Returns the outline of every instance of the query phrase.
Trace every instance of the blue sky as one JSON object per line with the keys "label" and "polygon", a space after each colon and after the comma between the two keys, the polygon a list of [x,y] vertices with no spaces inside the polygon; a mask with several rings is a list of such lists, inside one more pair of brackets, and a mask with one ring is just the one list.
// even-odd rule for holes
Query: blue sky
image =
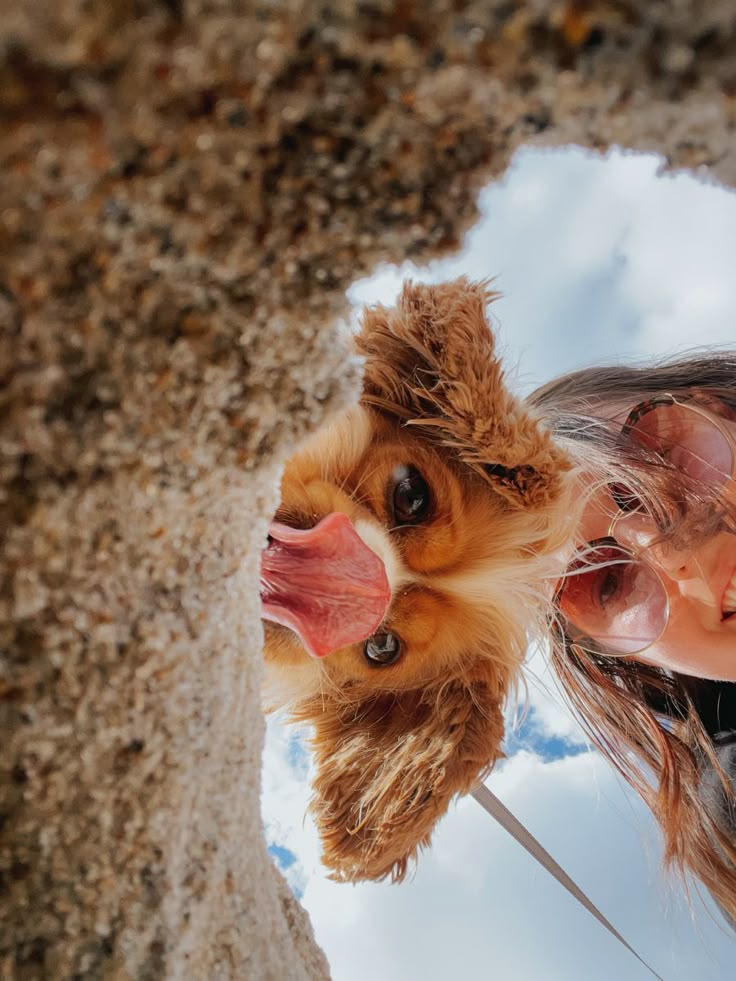
{"label": "blue sky", "polygon": [[[432,282],[463,274],[477,278],[494,276],[503,296],[491,309],[512,382],[521,393],[565,370],[606,360],[645,357],[703,344],[736,345],[736,195],[686,176],[659,175],[659,158],[618,153],[604,157],[569,151],[521,151],[504,180],[487,188],[480,196],[481,218],[456,257],[424,267],[382,268],[350,292],[356,308],[371,302],[392,303],[405,276]],[[470,798],[460,801],[446,817],[412,881],[399,886],[364,884],[353,887],[329,882],[320,868],[317,833],[304,813],[308,797],[308,755],[291,728],[270,720],[264,766],[263,807],[268,836],[291,884],[311,915],[316,936],[328,955],[335,981],[435,981],[473,975],[507,981],[641,981],[651,976],[519,848]],[[520,729],[513,729],[514,707],[509,708],[508,758],[493,772],[488,784],[541,841],[645,959],[669,981],[731,981],[736,944],[717,913],[693,892],[690,908],[680,882],[662,872],[659,835],[644,807],[587,745],[554,691],[542,651],[530,656],[527,711]]]}

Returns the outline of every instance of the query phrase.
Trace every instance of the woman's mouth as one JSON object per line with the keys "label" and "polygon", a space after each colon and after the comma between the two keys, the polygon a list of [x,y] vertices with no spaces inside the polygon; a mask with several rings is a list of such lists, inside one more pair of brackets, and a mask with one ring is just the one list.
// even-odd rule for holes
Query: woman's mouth
{"label": "woman's mouth", "polygon": [[723,598],[722,611],[722,621],[732,619],[736,614],[736,574],[735,572],[727,587]]}

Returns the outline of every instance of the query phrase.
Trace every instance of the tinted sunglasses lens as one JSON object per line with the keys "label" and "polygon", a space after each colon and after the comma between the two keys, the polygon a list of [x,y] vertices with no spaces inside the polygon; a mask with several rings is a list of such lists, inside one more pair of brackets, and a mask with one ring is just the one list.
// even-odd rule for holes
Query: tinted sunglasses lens
{"label": "tinted sunglasses lens", "polygon": [[733,468],[733,457],[730,443],[713,422],[693,409],[675,404],[660,404],[654,406],[624,427],[624,436],[660,455],[672,465],[692,479],[715,488],[721,487],[730,479]]}
{"label": "tinted sunglasses lens", "polygon": [[600,644],[611,654],[628,655],[642,651],[658,639],[666,624],[668,613],[668,597],[662,582],[651,567],[635,559],[623,548],[612,542],[591,547],[568,568],[558,601],[560,611],[574,630]]}

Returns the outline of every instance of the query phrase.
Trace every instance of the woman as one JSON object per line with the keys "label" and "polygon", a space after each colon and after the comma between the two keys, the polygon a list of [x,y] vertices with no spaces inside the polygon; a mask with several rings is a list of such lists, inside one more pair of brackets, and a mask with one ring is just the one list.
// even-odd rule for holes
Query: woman
{"label": "woman", "polygon": [[556,589],[557,618],[553,633],[552,662],[565,693],[594,743],[650,806],[664,833],[666,861],[702,880],[736,928],[736,667],[736,353],[714,353],[645,366],[584,369],[543,386],[529,398],[586,473],[578,549]]}

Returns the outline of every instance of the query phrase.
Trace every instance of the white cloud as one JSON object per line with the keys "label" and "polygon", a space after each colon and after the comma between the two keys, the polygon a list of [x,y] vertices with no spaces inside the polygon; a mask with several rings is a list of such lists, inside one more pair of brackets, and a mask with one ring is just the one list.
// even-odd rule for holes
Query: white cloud
{"label": "white cloud", "polygon": [[518,362],[520,384],[527,389],[569,368],[621,357],[643,357],[697,344],[736,342],[733,312],[736,301],[736,280],[731,269],[736,251],[736,195],[684,175],[656,176],[662,162],[657,156],[614,152],[603,158],[578,149],[561,152],[520,151],[504,181],[487,188],[480,196],[481,217],[457,256],[422,267],[383,267],[376,276],[355,283],[350,294],[356,305],[378,301],[391,304],[408,274],[422,281],[437,281],[462,274],[477,278],[493,276],[504,297],[494,305],[500,341],[512,367]]}
{"label": "white cloud", "polygon": [[298,894],[302,893],[309,878],[320,872],[320,843],[315,827],[306,815],[310,794],[310,764],[305,747],[308,733],[304,728],[285,724],[278,716],[271,716],[267,724],[262,776],[262,810],[268,843],[288,848],[298,859],[287,869],[282,869],[293,890]]}
{"label": "white cloud", "polygon": [[[646,971],[470,799],[464,799],[442,824],[431,851],[424,855],[414,880],[399,887],[383,884],[339,886],[318,876],[311,879],[302,898],[331,964],[334,981],[404,981],[415,978],[431,981],[454,977],[492,977],[522,981],[565,981],[594,978],[598,981],[639,981],[648,977]],[[670,981],[722,981],[731,976],[732,943],[705,914],[693,925],[687,908],[671,894],[660,876],[657,837],[643,808],[625,796],[608,767],[597,757],[588,753],[548,764],[521,752],[501,768],[491,783],[495,791],[529,827],[636,948]]]}
{"label": "white cloud", "polygon": [[531,726],[532,735],[540,738],[561,740],[572,748],[583,746],[587,742],[582,729],[569,710],[555,680],[544,653],[540,648],[530,651],[525,667],[526,687],[525,696],[515,713],[523,718],[526,711],[525,725]]}

